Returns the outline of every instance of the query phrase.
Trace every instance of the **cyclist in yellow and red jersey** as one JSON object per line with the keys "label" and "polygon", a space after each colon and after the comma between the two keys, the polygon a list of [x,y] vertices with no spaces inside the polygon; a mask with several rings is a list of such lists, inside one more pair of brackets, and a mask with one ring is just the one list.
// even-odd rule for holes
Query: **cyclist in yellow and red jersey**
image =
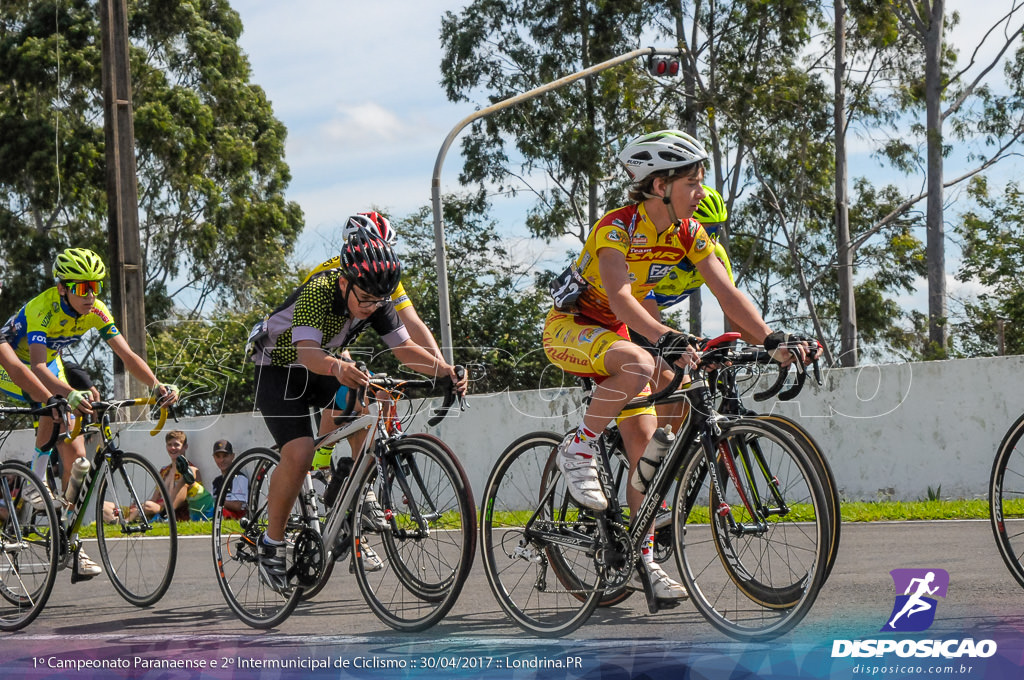
{"label": "cyclist in yellow and red jersey", "polygon": [[[174,403],[178,397],[178,389],[173,385],[161,383],[146,363],[130,347],[118,330],[108,308],[98,298],[106,272],[106,266],[95,252],[81,248],[69,248],[59,253],[52,268],[56,285],[28,302],[6,322],[0,331],[15,350],[18,357],[50,393],[67,397],[69,406],[83,414],[91,412],[92,391],[84,385],[71,385],[60,355],[61,351],[78,343],[86,332],[95,329],[121,360],[130,374],[151,388],[164,404]],[[63,465],[63,483],[66,487],[75,458],[86,456],[83,438],[78,439],[57,445]],[[38,449],[49,438],[56,421],[44,417],[37,431],[37,455],[34,467],[41,478],[46,479],[40,461],[48,460],[48,455]],[[79,576],[89,578],[102,572],[101,568],[80,550],[78,565]],[[14,382],[2,382],[0,391],[17,400],[32,401],[31,396],[25,394]]]}
{"label": "cyclist in yellow and red jersey", "polygon": [[[702,225],[691,217],[705,193],[702,184],[707,154],[699,141],[679,130],[666,130],[642,136],[629,142],[618,156],[634,183],[629,194],[632,204],[609,212],[594,226],[578,260],[552,284],[554,307],[546,318],[542,339],[545,352],[552,363],[575,375],[595,377],[596,386],[581,423],[558,447],[557,461],[571,495],[580,505],[600,511],[608,507],[598,478],[599,437],[613,418],[619,418],[619,428],[630,462],[631,478],[657,424],[652,408],[622,413],[629,400],[648,391],[659,361],[692,364],[694,338],[664,325],[641,304],[645,296],[685,257],[694,263],[729,317],[747,333],[763,339],[781,362],[794,359],[783,343],[790,337],[772,332],[750,301],[732,285],[723,266],[712,254],[715,247]],[[645,577],[659,600],[674,600],[688,597],[685,589],[653,561],[650,532],[642,561],[646,574],[636,573],[632,586],[641,588]],[[630,340],[627,327],[643,336],[658,349],[660,360]],[[644,495],[630,484],[626,498],[634,517]],[[807,344],[795,343],[793,353],[804,359]]]}

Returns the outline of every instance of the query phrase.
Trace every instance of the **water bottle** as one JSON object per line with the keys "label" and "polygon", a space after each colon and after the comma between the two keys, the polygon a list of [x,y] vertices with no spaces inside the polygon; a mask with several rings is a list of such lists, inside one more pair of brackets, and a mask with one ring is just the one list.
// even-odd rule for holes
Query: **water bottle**
{"label": "water bottle", "polygon": [[72,505],[75,501],[82,484],[91,467],[91,465],[87,459],[83,457],[77,457],[73,463],[70,477],[68,487],[65,493],[65,499]]}
{"label": "water bottle", "polygon": [[645,493],[650,482],[675,439],[671,425],[667,425],[663,428],[656,429],[654,434],[637,465],[630,481],[632,487],[641,493]]}

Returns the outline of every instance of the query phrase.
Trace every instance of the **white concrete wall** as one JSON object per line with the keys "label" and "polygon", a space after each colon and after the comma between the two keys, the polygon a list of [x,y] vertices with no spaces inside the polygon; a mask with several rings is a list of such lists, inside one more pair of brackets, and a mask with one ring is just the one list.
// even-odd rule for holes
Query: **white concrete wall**
{"label": "white concrete wall", "polygon": [[[844,500],[915,500],[927,497],[928,488],[940,488],[943,498],[985,498],[994,452],[1007,428],[1024,409],[1024,356],[835,369],[826,373],[824,387],[807,388],[797,402],[760,406],[798,419],[818,441],[831,462]],[[499,453],[518,436],[536,430],[565,431],[579,421],[577,389],[469,395],[470,409],[429,430],[445,439],[464,462],[478,501],[491,465]],[[168,424],[165,429],[179,428],[189,433],[189,458],[200,467],[204,479],[210,480],[218,473],[211,454],[213,441],[227,437],[239,453],[250,446],[269,445],[271,441],[258,412],[191,419]],[[152,424],[138,423],[122,433],[121,448],[144,453],[159,466],[167,464],[162,433],[154,438],[147,433]],[[32,450],[31,435],[27,431],[13,434],[0,454],[4,458],[30,459]],[[422,415],[407,430],[426,430]]]}

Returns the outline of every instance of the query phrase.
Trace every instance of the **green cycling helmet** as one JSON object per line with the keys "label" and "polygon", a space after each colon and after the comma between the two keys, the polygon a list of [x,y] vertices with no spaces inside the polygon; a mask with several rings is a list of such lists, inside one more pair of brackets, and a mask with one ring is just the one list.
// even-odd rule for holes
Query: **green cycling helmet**
{"label": "green cycling helmet", "polygon": [[80,248],[69,248],[60,253],[55,260],[53,267],[53,277],[59,281],[102,281],[106,276],[106,268],[100,257],[91,250]]}
{"label": "green cycling helmet", "polygon": [[700,202],[697,208],[693,213],[693,217],[702,223],[705,227],[710,224],[714,224],[725,222],[728,218],[728,212],[721,194],[713,188],[703,185],[706,195]]}

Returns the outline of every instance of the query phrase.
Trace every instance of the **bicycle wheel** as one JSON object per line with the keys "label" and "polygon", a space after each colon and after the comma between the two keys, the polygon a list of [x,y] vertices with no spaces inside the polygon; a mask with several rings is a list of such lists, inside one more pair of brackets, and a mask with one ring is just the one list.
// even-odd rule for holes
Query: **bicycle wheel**
{"label": "bicycle wheel", "polygon": [[57,542],[59,536],[57,515],[51,503],[43,502],[38,509],[29,502],[29,498],[43,499],[47,497],[42,482],[27,466],[13,462],[0,464],[0,599],[0,631],[14,631],[25,627],[39,615],[51,594],[58,568],[59,547]]}
{"label": "bicycle wheel", "polygon": [[[277,592],[263,581],[259,574],[258,563],[258,542],[267,526],[267,505],[270,481],[280,459],[279,454],[270,449],[259,447],[242,453],[227,472],[215,502],[212,535],[212,548],[218,585],[229,607],[246,625],[261,629],[272,628],[285,620],[297,605],[302,593],[301,588],[291,588],[283,593]],[[247,479],[248,498],[244,516],[240,519],[226,519],[223,512],[224,498],[234,479],[241,474]],[[294,532],[291,523],[285,537],[290,552],[293,545]],[[296,510],[295,517],[301,517],[301,513]]]}
{"label": "bicycle wheel", "polygon": [[[358,483],[360,491],[353,516],[353,562],[358,585],[371,610],[389,626],[402,631],[421,631],[440,621],[454,604],[469,573],[474,549],[475,508],[471,494],[450,451],[428,438],[406,437],[384,442],[387,449],[380,462],[384,480],[378,479],[378,466],[372,466]],[[388,530],[370,530],[360,521],[366,492],[374,489],[388,519]],[[362,554],[363,546],[373,547],[380,561],[371,571]]]}
{"label": "bicycle wheel", "polygon": [[1021,560],[1024,555],[1024,442],[1024,414],[1008,430],[998,448],[992,469],[989,486],[990,518],[995,539],[1004,563],[1020,585],[1024,588],[1024,565]]}
{"label": "bicycle wheel", "polygon": [[[800,447],[778,430],[754,420],[742,419],[724,425],[714,467],[719,485],[715,487],[702,450],[695,447],[687,456],[675,505],[676,561],[696,608],[719,630],[738,639],[767,639],[783,634],[800,622],[813,605],[824,576],[830,530],[824,484]],[[742,462],[743,450],[753,438],[761,450],[761,463]],[[728,474],[724,448],[734,453],[741,486]],[[751,515],[744,498],[755,508]]]}
{"label": "bicycle wheel", "polygon": [[177,553],[176,524],[173,513],[169,513],[166,523],[153,523],[136,510],[147,500],[155,496],[163,499],[163,507],[172,508],[172,501],[155,467],[138,453],[122,453],[106,460],[99,472],[96,507],[96,532],[100,556],[108,576],[116,591],[128,602],[139,607],[153,605],[166,593],[174,573]]}
{"label": "bicycle wheel", "polygon": [[[598,605],[604,592],[604,571],[598,565],[591,531],[584,512],[574,503],[562,501],[568,496],[562,476],[556,472],[545,477],[546,463],[563,436],[539,431],[520,437],[500,455],[488,478],[484,494],[481,535],[485,572],[490,588],[500,606],[517,625],[532,633],[543,636],[558,636],[570,633],[584,623]],[[552,555],[566,567],[561,572],[573,574],[579,582],[579,588],[565,588],[552,566]]]}
{"label": "bicycle wheel", "polygon": [[[549,552],[550,566],[561,584],[581,600],[587,596],[590,586],[585,579],[573,572],[572,566],[563,558],[564,554],[560,549]],[[618,491],[618,507],[629,511],[626,499],[626,484],[628,484],[628,460],[621,448],[621,439],[617,438],[607,449],[612,471],[612,483]],[[606,583],[606,587],[599,602],[598,607],[608,607],[617,605],[624,601],[635,592],[627,582],[613,586]],[[542,480],[551,480],[557,472],[556,459],[557,451],[553,448],[544,469]],[[565,515],[568,511],[568,504],[576,505],[566,493],[559,502],[561,509],[558,514]],[[581,530],[591,532],[596,528],[596,524],[581,521],[578,525]],[[577,508],[583,515],[592,517],[592,512],[585,508]],[[561,440],[559,437],[553,444],[555,448]],[[543,483],[540,494],[544,493]]]}
{"label": "bicycle wheel", "polygon": [[771,414],[754,416],[757,420],[768,423],[782,429],[787,435],[791,436],[798,445],[802,445],[809,463],[815,467],[825,486],[827,505],[829,511],[830,529],[828,556],[823,583],[828,579],[834,565],[838,552],[842,524],[840,498],[834,475],[830,465],[816,441],[808,432],[792,419],[781,415]]}

